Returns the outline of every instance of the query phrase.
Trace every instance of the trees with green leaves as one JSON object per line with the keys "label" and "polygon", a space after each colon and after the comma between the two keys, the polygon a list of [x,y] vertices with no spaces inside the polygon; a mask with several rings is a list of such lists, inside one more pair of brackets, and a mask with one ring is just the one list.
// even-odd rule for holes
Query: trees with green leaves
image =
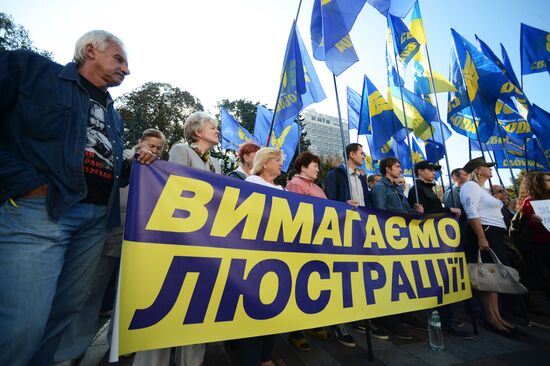
{"label": "trees with green leaves", "polygon": [[50,59],[53,59],[53,53],[49,51],[39,49],[33,46],[33,43],[29,36],[29,32],[21,25],[17,24],[11,16],[5,13],[0,13],[0,51],[8,50],[25,49],[35,52]]}
{"label": "trees with green leaves", "polygon": [[156,128],[163,132],[168,140],[163,154],[165,158],[170,145],[183,140],[183,124],[185,120],[192,112],[204,110],[200,100],[192,95],[187,91],[182,90],[167,83],[148,82],[132,91],[125,94],[118,98],[116,102],[117,108],[125,123],[126,147],[131,147],[137,142],[143,130],[150,128]]}

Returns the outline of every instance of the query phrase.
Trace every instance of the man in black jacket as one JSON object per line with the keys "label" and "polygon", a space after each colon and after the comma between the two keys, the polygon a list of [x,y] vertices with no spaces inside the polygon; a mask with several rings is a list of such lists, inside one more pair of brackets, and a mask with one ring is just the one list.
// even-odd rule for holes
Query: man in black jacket
{"label": "man in black jacket", "polygon": [[[446,213],[451,213],[460,218],[461,212],[460,208],[450,207],[444,207],[433,189],[435,185],[435,172],[441,170],[440,166],[427,161],[420,161],[415,165],[414,170],[416,177],[416,184],[409,193],[408,200],[411,206],[417,203],[416,190],[418,190],[418,203],[422,204],[425,214]],[[451,305],[439,306],[438,310],[441,315],[441,320],[443,329],[452,335],[458,336],[463,339],[472,339],[471,334],[460,328],[463,323],[455,321]]]}

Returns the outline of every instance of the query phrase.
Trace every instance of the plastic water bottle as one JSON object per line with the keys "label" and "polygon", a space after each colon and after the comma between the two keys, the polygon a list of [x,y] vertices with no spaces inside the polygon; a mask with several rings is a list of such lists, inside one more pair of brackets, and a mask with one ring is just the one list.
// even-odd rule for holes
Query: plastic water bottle
{"label": "plastic water bottle", "polygon": [[442,330],[440,318],[439,314],[437,310],[433,310],[428,316],[428,330],[430,347],[435,351],[440,351],[444,349],[444,343]]}

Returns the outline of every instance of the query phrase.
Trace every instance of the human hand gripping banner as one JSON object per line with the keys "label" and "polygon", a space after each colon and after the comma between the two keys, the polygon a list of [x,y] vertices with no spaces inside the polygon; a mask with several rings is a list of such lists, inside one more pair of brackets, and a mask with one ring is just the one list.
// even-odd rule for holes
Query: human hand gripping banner
{"label": "human hand gripping banner", "polygon": [[472,296],[457,220],[448,216],[405,214],[360,208],[356,210],[344,203],[290,193],[158,160],[150,166],[133,164],[124,238],[119,292],[119,355],[144,350],[287,332],[428,308],[463,300]]}

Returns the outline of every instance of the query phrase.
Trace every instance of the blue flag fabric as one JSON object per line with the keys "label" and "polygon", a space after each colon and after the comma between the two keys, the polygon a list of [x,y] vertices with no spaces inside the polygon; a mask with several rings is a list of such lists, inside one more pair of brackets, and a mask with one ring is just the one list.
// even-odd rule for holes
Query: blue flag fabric
{"label": "blue flag fabric", "polygon": [[427,160],[435,164],[445,157],[445,141],[451,137],[452,133],[445,123],[436,121],[431,123],[432,126],[433,138],[428,140],[424,141],[424,144],[426,152],[426,160]]}
{"label": "blue flag fabric", "polygon": [[[464,118],[468,112],[475,115],[476,123],[471,125],[474,131],[476,124],[482,142],[486,141],[492,132],[496,121],[495,110],[496,101],[502,96],[502,88],[509,80],[496,65],[453,29],[451,30],[455,46],[456,59],[452,60],[452,68],[455,70],[451,72],[453,82],[457,81],[457,67],[462,71],[459,75],[465,82],[457,84],[458,93],[449,93],[449,119],[456,118],[451,124],[460,127],[456,131],[460,133],[465,132],[456,119],[460,117]],[[472,106],[470,111],[464,111],[468,105]]]}
{"label": "blue flag fabric", "polygon": [[391,141],[384,145],[381,149],[375,150],[373,147],[373,134],[367,134],[366,136],[369,147],[370,153],[371,151],[371,156],[373,160],[380,160],[389,157],[398,157],[398,153],[396,144],[394,139],[392,137]]}
{"label": "blue flag fabric", "polygon": [[356,92],[348,86],[347,89],[348,118],[348,131],[353,129],[357,130],[359,129],[361,108],[361,96]]}
{"label": "blue flag fabric", "polygon": [[221,149],[228,149],[238,151],[241,145],[247,141],[252,139],[250,132],[246,130],[243,126],[232,117],[225,108],[221,108]]}
{"label": "blue flag fabric", "polygon": [[[507,67],[490,48],[490,47],[476,35],[476,39],[478,43],[479,47],[483,54],[497,66],[505,76],[507,80],[501,88],[501,94],[502,104],[497,101],[496,106],[497,120],[506,122],[508,116],[512,122],[516,121],[519,114],[519,118],[523,117],[525,122],[528,118],[529,110],[530,106],[528,101],[520,87],[514,74],[509,72]],[[499,115],[499,111],[508,112],[501,115]],[[504,104],[506,107],[502,108]],[[513,113],[515,115],[509,115]]]}
{"label": "blue flag fabric", "polygon": [[550,58],[550,32],[538,29],[522,23],[521,26],[520,45],[521,53],[521,74],[524,75],[547,71],[547,63]]}
{"label": "blue flag fabric", "polygon": [[387,18],[388,26],[391,32],[394,51],[401,63],[406,66],[408,63],[416,54],[420,49],[420,44],[413,36],[411,32],[404,23],[401,18],[389,14]]}
{"label": "blue flag fabric", "polygon": [[[501,127],[499,133],[499,128],[496,124],[494,130],[489,138],[483,145],[483,150],[494,151],[501,151],[505,148],[506,150],[515,151],[524,151],[524,140],[505,133]],[[476,140],[471,140],[471,149],[474,151],[481,151],[479,142]]]}
{"label": "blue flag fabric", "polygon": [[[282,169],[286,173],[294,155],[301,136],[301,127],[295,122],[282,128],[280,125],[275,125],[272,132],[269,146],[279,148],[283,153],[284,157]],[[258,105],[255,123],[254,138],[261,146],[265,146],[266,144],[273,113],[265,107],[261,105]]]}
{"label": "blue flag fabric", "polygon": [[383,15],[386,16],[390,13],[403,19],[408,13],[414,4],[416,0],[367,0],[368,3],[376,9]]}
{"label": "blue flag fabric", "polygon": [[517,86],[520,87],[520,83],[517,78],[512,66],[510,59],[507,52],[505,48],[501,42],[500,46],[501,46],[502,59],[504,67],[506,71],[506,74],[510,80],[511,81]]}
{"label": "blue flag fabric", "polygon": [[404,140],[399,142],[398,141],[399,157],[404,176],[413,177],[414,179],[414,164],[426,159],[425,155],[417,142],[415,137],[411,135],[412,155],[412,161],[411,158],[411,152],[408,147],[407,143]]}
{"label": "blue flag fabric", "polygon": [[500,169],[504,168],[508,169],[510,167],[513,169],[526,169],[528,164],[528,170],[541,170],[548,171],[549,169],[545,159],[540,150],[533,145],[533,141],[529,147],[528,148],[527,160],[524,151],[509,150],[507,151],[508,159],[506,159],[506,155],[503,150],[496,150],[493,152],[497,166]]}
{"label": "blue flag fabric", "polygon": [[531,127],[527,121],[526,117],[522,116],[517,110],[519,104],[514,102],[515,98],[504,98],[497,100],[495,112],[497,116],[497,120],[501,127],[504,133],[518,139],[530,138],[533,134]]}
{"label": "blue flag fabric", "polygon": [[311,22],[311,34],[313,54],[315,59],[326,62],[327,66],[334,75],[339,75],[353,64],[359,60],[352,43],[349,33],[358,15],[365,4],[366,0],[334,0],[330,1],[314,0]]}
{"label": "blue flag fabric", "polygon": [[530,124],[533,131],[541,142],[548,141],[548,145],[550,146],[550,113],[541,108],[534,103],[532,106],[532,112],[530,118]]}
{"label": "blue flag fabric", "polygon": [[253,137],[260,146],[266,146],[269,131],[273,115],[273,113],[263,105],[257,105],[257,109],[254,130],[254,135]]}
{"label": "blue flag fabric", "polygon": [[281,92],[277,103],[275,120],[274,125],[278,125],[282,130],[290,125],[304,108],[313,103],[318,102],[326,98],[310,58],[301,38],[295,23],[294,22],[289,38],[287,48],[287,54],[285,55],[284,70],[281,83],[282,83]]}
{"label": "blue flag fabric", "polygon": [[[362,115],[365,119],[370,117],[371,128],[373,139],[372,150],[380,150],[393,137],[400,141],[405,138],[407,131],[395,116],[392,106],[384,98],[367,76],[365,74],[363,89],[361,107]],[[361,118],[362,126],[365,124]]]}

